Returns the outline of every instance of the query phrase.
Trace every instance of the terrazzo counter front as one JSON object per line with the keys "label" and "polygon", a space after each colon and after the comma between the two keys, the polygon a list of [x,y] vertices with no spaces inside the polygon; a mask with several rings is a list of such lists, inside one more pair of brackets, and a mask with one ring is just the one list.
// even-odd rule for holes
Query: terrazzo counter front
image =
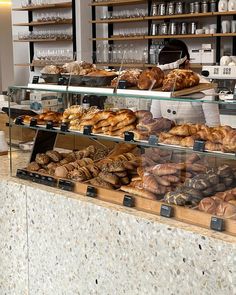
{"label": "terrazzo counter front", "polygon": [[[174,294],[193,295],[197,294],[232,295],[236,294],[236,237],[211,231],[149,214],[77,195],[10,177],[1,174],[0,186],[0,294],[15,295],[27,294],[38,295],[86,295],[99,294],[104,295],[123,294],[138,295],[153,294]],[[7,163],[7,157],[0,159],[0,164]]]}

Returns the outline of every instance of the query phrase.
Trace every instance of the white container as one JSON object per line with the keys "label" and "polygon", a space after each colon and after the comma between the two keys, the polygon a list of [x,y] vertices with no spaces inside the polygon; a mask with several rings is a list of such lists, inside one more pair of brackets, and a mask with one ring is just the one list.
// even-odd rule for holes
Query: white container
{"label": "white container", "polygon": [[0,131],[0,153],[7,152],[8,150],[8,144],[7,144],[4,131]]}
{"label": "white container", "polygon": [[218,4],[218,11],[220,12],[224,12],[228,11],[228,1],[226,0],[220,0]]}
{"label": "white container", "polygon": [[202,64],[214,64],[216,62],[216,58],[215,51],[214,49],[204,49],[201,51],[202,57],[201,56]]}
{"label": "white container", "polygon": [[228,5],[228,11],[236,11],[236,1],[234,0],[229,0]]}
{"label": "white container", "polygon": [[226,34],[224,33],[230,33],[231,29],[231,22],[229,20],[226,20],[222,21],[222,33]]}

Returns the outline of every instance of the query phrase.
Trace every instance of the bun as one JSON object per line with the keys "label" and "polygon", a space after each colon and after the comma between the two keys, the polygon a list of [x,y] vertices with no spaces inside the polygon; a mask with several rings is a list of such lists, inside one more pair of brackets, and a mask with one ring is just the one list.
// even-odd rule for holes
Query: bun
{"label": "bun", "polygon": [[195,86],[199,84],[200,80],[198,75],[191,70],[181,69],[175,69],[168,73],[163,82],[163,86],[161,90],[170,92],[179,90]]}
{"label": "bun", "polygon": [[143,71],[140,76],[138,80],[138,88],[142,90],[147,90],[151,88],[149,87],[156,88],[161,87],[163,83],[164,77],[164,73],[160,68],[156,67],[157,68],[148,69]]}

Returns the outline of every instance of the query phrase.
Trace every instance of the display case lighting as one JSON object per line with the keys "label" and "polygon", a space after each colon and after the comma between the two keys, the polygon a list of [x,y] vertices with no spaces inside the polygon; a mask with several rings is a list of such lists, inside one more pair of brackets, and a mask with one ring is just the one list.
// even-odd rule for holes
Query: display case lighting
{"label": "display case lighting", "polygon": [[8,5],[8,6],[12,4],[12,2],[8,0],[0,0],[0,5]]}

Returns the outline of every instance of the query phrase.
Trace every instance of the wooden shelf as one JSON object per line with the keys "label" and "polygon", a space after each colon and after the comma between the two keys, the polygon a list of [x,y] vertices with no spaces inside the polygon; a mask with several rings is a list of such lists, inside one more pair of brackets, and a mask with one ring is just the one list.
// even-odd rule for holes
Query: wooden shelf
{"label": "wooden shelf", "polygon": [[145,36],[145,39],[182,39],[186,38],[184,39],[191,38],[189,39],[194,38],[210,38],[214,36],[211,34],[189,34],[187,35],[167,35],[151,36]]}
{"label": "wooden shelf", "polygon": [[66,19],[68,20],[60,21],[54,21],[38,22],[22,23],[18,23],[12,25],[14,26],[40,26],[53,25],[57,25],[72,24],[72,19]]}
{"label": "wooden shelf", "polygon": [[[132,68],[143,68],[154,67],[157,65],[153,64],[136,63],[125,63],[124,62],[123,67]],[[115,67],[119,67],[122,65],[119,63],[96,63],[97,66]],[[201,64],[190,64],[190,68],[195,69],[199,69],[203,67],[203,65]]]}
{"label": "wooden shelf", "polygon": [[236,11],[227,11],[225,12],[213,12],[213,15],[216,16],[232,15],[236,15]]}
{"label": "wooden shelf", "polygon": [[38,10],[49,9],[66,8],[71,8],[72,6],[72,2],[61,2],[63,3],[58,3],[42,5],[38,5],[27,7],[14,8],[11,10],[16,11],[29,11]]}
{"label": "wooden shelf", "polygon": [[144,40],[145,38],[145,36],[131,36],[133,37],[129,36],[131,37],[119,37],[103,38],[93,38],[90,40],[97,41],[122,41],[137,40]]}
{"label": "wooden shelf", "polygon": [[89,22],[94,23],[101,24],[106,23],[114,23],[133,22],[141,21],[156,20],[175,19],[186,18],[190,18],[207,17],[211,17],[228,15],[228,16],[232,15],[236,15],[236,11],[228,11],[226,12],[219,12],[211,13],[213,12],[204,13],[184,14],[167,15],[161,16],[151,16],[132,18],[109,19],[101,20],[94,20]]}
{"label": "wooden shelf", "polygon": [[207,17],[212,16],[214,15],[210,12],[206,13],[202,13],[186,14],[178,14],[172,15],[156,16],[150,16],[144,17],[144,19],[149,20],[160,20],[171,19],[186,18],[190,18]]}
{"label": "wooden shelf", "polygon": [[216,37],[235,37],[236,35],[236,33],[217,33],[212,36]]}
{"label": "wooden shelf", "polygon": [[90,21],[90,23],[104,24],[105,23],[116,23],[131,22],[146,21],[148,20],[143,17],[135,17],[131,18],[127,18],[115,19],[97,20]]}
{"label": "wooden shelf", "polygon": [[110,1],[94,2],[90,3],[91,6],[115,6],[126,5],[137,4],[141,4],[146,2],[148,1],[142,0],[119,0],[115,1]]}
{"label": "wooden shelf", "polygon": [[56,39],[30,39],[18,40],[14,40],[14,42],[70,42],[73,40],[71,39],[60,39],[54,38]]}

